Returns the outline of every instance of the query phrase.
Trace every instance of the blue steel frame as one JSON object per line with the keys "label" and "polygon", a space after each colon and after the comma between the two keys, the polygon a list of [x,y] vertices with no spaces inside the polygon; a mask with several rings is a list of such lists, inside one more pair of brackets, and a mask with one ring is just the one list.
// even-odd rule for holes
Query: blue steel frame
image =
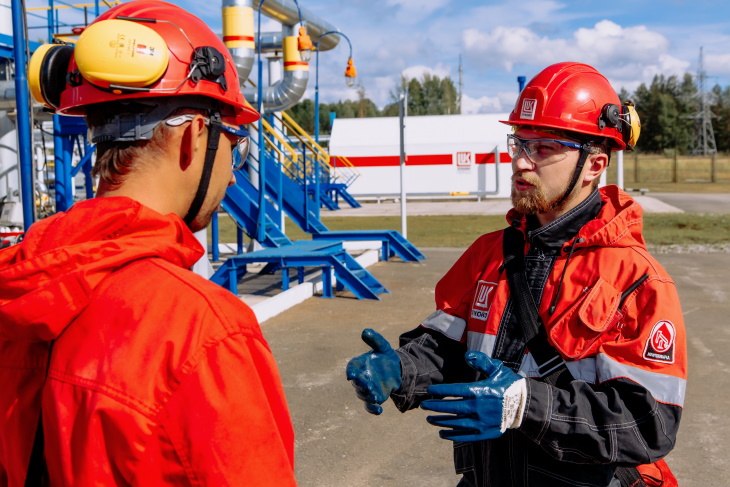
{"label": "blue steel frame", "polygon": [[[265,150],[263,128],[263,121],[261,117],[258,121],[258,143],[259,189],[259,213],[257,218],[256,239],[260,242],[264,241],[266,237],[265,215],[263,209],[265,206],[266,182],[265,159],[267,155]],[[263,116],[262,110],[263,106],[263,74],[261,54],[261,8],[266,0],[260,0],[258,5],[257,28],[257,67],[258,71],[257,88],[257,109],[262,118]],[[298,10],[300,26],[302,24],[301,9],[299,5],[298,0],[294,0]]]}
{"label": "blue steel frame", "polygon": [[[34,178],[31,131],[32,121],[30,110],[30,96],[26,68],[28,61],[25,48],[28,43],[32,53],[39,47],[39,43],[27,42],[26,27],[26,17],[21,0],[12,0],[11,4],[13,33],[12,42],[15,67],[15,86],[17,114],[18,146],[24,228],[26,232],[35,220]],[[86,189],[87,197],[92,196],[91,166],[90,159],[94,149],[85,142],[85,125],[80,118],[83,129],[79,129],[78,121],[62,123],[60,119],[69,119],[73,117],[60,117],[54,114],[54,143],[56,182],[56,211],[64,211],[73,204],[73,195],[72,178],[82,168],[86,176]],[[48,0],[48,42],[52,42],[54,33],[59,25],[58,15],[53,0]],[[81,162],[73,169],[71,163],[74,142],[79,144],[79,149],[84,155]],[[99,1],[95,0],[95,17],[99,15]],[[84,136],[84,150],[82,151],[79,136]]]}

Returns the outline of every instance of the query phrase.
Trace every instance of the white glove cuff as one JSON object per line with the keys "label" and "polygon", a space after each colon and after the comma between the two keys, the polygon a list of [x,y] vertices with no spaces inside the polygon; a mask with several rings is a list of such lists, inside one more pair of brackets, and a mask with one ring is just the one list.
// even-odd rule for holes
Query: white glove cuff
{"label": "white glove cuff", "polygon": [[527,392],[526,379],[523,378],[516,381],[507,388],[503,397],[502,420],[500,431],[503,433],[508,429],[518,428],[521,424],[524,413]]}

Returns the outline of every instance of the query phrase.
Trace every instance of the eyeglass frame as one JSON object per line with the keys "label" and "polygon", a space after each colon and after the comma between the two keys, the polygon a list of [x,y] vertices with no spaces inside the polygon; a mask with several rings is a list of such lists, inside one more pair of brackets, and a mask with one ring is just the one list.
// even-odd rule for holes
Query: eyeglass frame
{"label": "eyeglass frame", "polygon": [[[232,169],[234,172],[240,170],[244,165],[250,149],[250,135],[248,131],[240,125],[238,128],[225,124],[221,124],[222,131],[238,137],[237,141],[232,146]],[[176,127],[194,119],[195,114],[182,114],[165,120],[166,125]],[[210,123],[210,118],[201,115],[207,127]],[[236,151],[240,156],[237,161],[235,155]]]}
{"label": "eyeglass frame", "polygon": [[507,134],[507,142],[508,152],[509,154],[510,141],[513,140],[517,141],[519,145],[519,149],[512,158],[517,158],[523,150],[528,159],[534,164],[539,165],[532,157],[535,152],[530,152],[526,146],[526,143],[531,142],[539,142],[544,141],[557,143],[566,147],[581,150],[586,150],[590,153],[596,154],[601,153],[600,149],[594,146],[590,143],[586,143],[582,144],[577,142],[549,138],[527,139],[520,138],[513,134]]}

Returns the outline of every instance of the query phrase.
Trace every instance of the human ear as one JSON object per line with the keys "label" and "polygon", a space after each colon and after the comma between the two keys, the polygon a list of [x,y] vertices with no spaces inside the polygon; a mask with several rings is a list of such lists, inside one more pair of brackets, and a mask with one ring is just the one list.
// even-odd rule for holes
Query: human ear
{"label": "human ear", "polygon": [[181,139],[180,164],[182,171],[199,162],[202,164],[205,155],[205,150],[207,143],[207,132],[204,118],[200,115],[196,115],[190,123],[185,126]]}
{"label": "human ear", "polygon": [[609,159],[607,154],[603,153],[589,155],[586,165],[586,169],[584,173],[583,179],[585,183],[590,183],[601,176],[608,166]]}

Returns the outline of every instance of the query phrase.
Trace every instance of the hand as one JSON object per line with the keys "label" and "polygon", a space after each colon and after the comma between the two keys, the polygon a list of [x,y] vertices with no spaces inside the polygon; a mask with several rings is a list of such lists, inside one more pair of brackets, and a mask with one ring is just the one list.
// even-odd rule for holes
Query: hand
{"label": "hand", "polygon": [[362,333],[362,340],[373,349],[369,352],[354,358],[348,364],[346,370],[347,379],[351,381],[359,398],[365,402],[365,409],[372,414],[378,415],[382,413],[381,404],[387,400],[391,392],[398,389],[401,384],[401,370],[400,359],[385,338],[372,329],[365,329]]}
{"label": "hand", "polygon": [[480,352],[470,351],[465,356],[467,363],[473,368],[487,375],[487,379],[472,383],[442,384],[430,386],[427,391],[431,395],[444,397],[451,396],[459,399],[429,399],[420,403],[423,409],[450,414],[435,416],[428,416],[427,421],[431,424],[447,428],[438,432],[442,439],[467,442],[498,438],[507,428],[518,426],[521,420],[526,394],[526,386],[525,379],[516,374],[497,359],[492,359]]}

